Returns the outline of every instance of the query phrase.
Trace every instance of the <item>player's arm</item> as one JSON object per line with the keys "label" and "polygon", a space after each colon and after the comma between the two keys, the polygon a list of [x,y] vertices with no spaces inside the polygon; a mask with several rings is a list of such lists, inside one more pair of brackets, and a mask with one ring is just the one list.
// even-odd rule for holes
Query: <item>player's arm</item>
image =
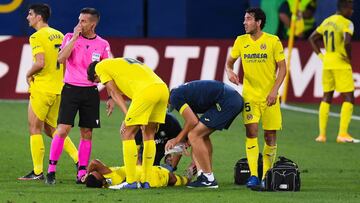
{"label": "player's arm", "polygon": [[127,108],[126,103],[122,95],[123,95],[122,93],[117,87],[113,80],[111,80],[105,83],[105,88],[106,86],[107,90],[110,94],[112,98],[116,105],[117,104],[120,108],[121,110],[126,116],[127,112]]}
{"label": "player's arm", "polygon": [[278,72],[274,85],[270,93],[267,97],[267,105],[270,106],[275,104],[276,102],[279,89],[286,75],[287,71],[286,64],[285,60],[280,60],[282,61],[277,62]]}
{"label": "player's arm", "polygon": [[62,64],[65,64],[65,62],[69,57],[70,56],[73,49],[74,45],[76,41],[80,35],[81,31],[81,27],[79,24],[74,28],[74,32],[72,37],[67,43],[60,51],[58,57],[58,62]]}
{"label": "player's arm", "polygon": [[87,170],[89,174],[90,173],[94,171],[95,171],[101,174],[101,175],[108,174],[112,172],[109,167],[108,167],[103,163],[99,160],[97,159],[95,159],[91,161],[89,165]]}
{"label": "player's arm", "polygon": [[321,53],[320,46],[321,48],[322,35],[315,30],[310,36],[309,39],[309,41],[314,51],[319,57],[322,61],[323,59],[323,54]]}
{"label": "player's arm", "polygon": [[42,51],[41,53],[37,53],[35,56],[35,61],[30,69],[27,73],[26,75],[27,83],[30,84],[30,83],[33,79],[33,75],[41,71],[45,65],[45,55]]}
{"label": "player's arm", "polygon": [[114,100],[113,100],[109,91],[108,90],[107,88],[106,91],[107,89],[108,98],[106,102],[106,108],[107,116],[110,116],[112,114],[115,104]]}
{"label": "player's arm", "polygon": [[350,34],[350,33],[345,32],[345,37],[344,39],[345,49],[349,60],[349,64],[350,62],[352,57],[351,56],[351,38],[352,38]]}
{"label": "player's arm", "polygon": [[180,133],[177,136],[177,137],[170,140],[166,143],[165,149],[168,150],[172,148],[177,144],[182,141],[184,141],[189,131],[195,127],[198,123],[199,121],[197,116],[188,105],[187,105],[183,111],[180,110],[180,112],[182,116],[184,119],[184,126]]}
{"label": "player's arm", "polygon": [[226,61],[226,73],[228,77],[229,80],[233,83],[237,85],[239,85],[240,84],[238,75],[233,71],[234,67],[233,68],[235,61],[236,63],[237,58],[233,58],[232,56],[228,56],[227,60]]}

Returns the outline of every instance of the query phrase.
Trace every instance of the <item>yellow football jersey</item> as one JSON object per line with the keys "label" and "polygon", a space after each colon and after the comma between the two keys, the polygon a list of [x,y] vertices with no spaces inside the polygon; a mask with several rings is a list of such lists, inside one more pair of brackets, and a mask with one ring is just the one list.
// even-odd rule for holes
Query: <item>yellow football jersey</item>
{"label": "yellow football jersey", "polygon": [[57,62],[59,48],[62,42],[63,38],[63,34],[60,32],[50,27],[44,27],[39,30],[31,35],[29,39],[30,45],[32,49],[33,60],[35,61],[35,55],[39,53],[44,53],[45,57],[45,65],[42,70],[34,75],[34,82],[30,84],[29,90],[31,93],[31,89],[35,89],[39,91],[57,94],[60,94],[62,89],[63,83],[63,66]]}
{"label": "yellow football jersey", "polygon": [[164,83],[159,76],[154,73],[151,68],[144,64],[134,59],[128,58],[115,58],[111,59],[107,59],[103,60],[96,65],[95,71],[98,76],[103,84],[113,79],[117,86],[127,97],[132,98],[137,93],[141,93],[141,90],[150,85],[160,83]]}
{"label": "yellow football jersey", "polygon": [[[169,171],[166,169],[160,166],[152,166],[152,170],[150,184],[151,187],[165,187],[168,185],[169,177]],[[111,185],[116,185],[121,183],[126,180],[126,175],[124,166],[120,167],[110,167],[111,173],[107,174],[104,175],[105,179],[106,179],[108,184]],[[142,168],[141,166],[136,166],[136,181],[141,182]]]}
{"label": "yellow football jersey", "polygon": [[276,78],[277,62],[281,61],[285,59],[283,48],[281,42],[277,36],[273,35],[263,32],[262,36],[258,40],[254,41],[249,34],[238,36],[234,43],[231,53],[231,57],[235,59],[240,57],[242,64],[244,72],[243,87],[243,97],[248,100],[257,101],[266,101],[266,98],[270,92],[275,82]]}
{"label": "yellow football jersey", "polygon": [[351,69],[351,65],[349,62],[347,54],[345,48],[344,33],[348,33],[353,36],[354,27],[353,23],[348,19],[341,15],[335,14],[325,19],[321,24],[316,30],[319,34],[323,35],[323,40],[326,52],[324,55],[323,64],[323,69]]}

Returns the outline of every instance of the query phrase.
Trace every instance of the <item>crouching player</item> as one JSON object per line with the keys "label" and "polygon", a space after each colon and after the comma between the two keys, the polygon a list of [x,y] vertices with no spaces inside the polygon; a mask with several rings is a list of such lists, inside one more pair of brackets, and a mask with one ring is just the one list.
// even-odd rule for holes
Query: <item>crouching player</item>
{"label": "crouching player", "polygon": [[[111,189],[123,189],[126,184],[126,172],[124,166],[120,167],[108,167],[103,163],[99,160],[95,159],[97,160],[92,160],[88,168],[88,172],[85,178],[85,182],[87,187],[100,188],[104,187],[108,187]],[[189,181],[191,177],[186,177],[177,175],[164,168],[160,166],[152,166],[152,171],[151,176],[150,187],[155,187],[178,186],[182,186],[186,185]],[[141,182],[142,167],[139,164],[136,168],[136,178],[137,182]]]}

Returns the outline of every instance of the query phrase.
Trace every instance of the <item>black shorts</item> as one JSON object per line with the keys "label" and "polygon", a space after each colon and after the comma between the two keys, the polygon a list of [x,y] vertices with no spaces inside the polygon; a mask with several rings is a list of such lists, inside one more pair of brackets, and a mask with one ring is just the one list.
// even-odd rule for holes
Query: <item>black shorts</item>
{"label": "black shorts", "polygon": [[210,108],[200,117],[200,121],[209,128],[217,130],[228,129],[232,123],[235,118],[242,112],[243,108],[243,104],[244,104],[242,96],[234,89],[224,85],[224,90],[223,94],[218,100],[215,105]]}
{"label": "black shorts", "polygon": [[98,89],[96,86],[87,87],[83,87],[75,86],[68,84],[64,84],[61,95],[61,100],[60,107],[59,111],[58,124],[65,124],[74,126],[74,120],[78,111],[79,111],[79,127],[88,128],[100,128],[100,122],[99,109],[100,99]]}

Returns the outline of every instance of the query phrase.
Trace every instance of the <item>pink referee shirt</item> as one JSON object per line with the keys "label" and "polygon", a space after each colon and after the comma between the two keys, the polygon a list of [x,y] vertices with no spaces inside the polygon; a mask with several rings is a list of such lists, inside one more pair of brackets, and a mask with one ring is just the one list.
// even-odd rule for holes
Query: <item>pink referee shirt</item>
{"label": "pink referee shirt", "polygon": [[[108,42],[102,38],[97,35],[95,38],[89,39],[82,37],[84,36],[79,36],[75,43],[72,51],[70,56],[66,61],[66,67],[64,79],[64,82],[76,86],[84,86],[82,87],[90,86],[94,86],[98,84],[88,81],[87,76],[87,69],[90,63],[94,61],[101,61],[102,59],[109,58],[110,52],[110,47]],[[67,33],[64,37],[61,47],[62,49],[69,42],[73,35],[73,33]]]}

